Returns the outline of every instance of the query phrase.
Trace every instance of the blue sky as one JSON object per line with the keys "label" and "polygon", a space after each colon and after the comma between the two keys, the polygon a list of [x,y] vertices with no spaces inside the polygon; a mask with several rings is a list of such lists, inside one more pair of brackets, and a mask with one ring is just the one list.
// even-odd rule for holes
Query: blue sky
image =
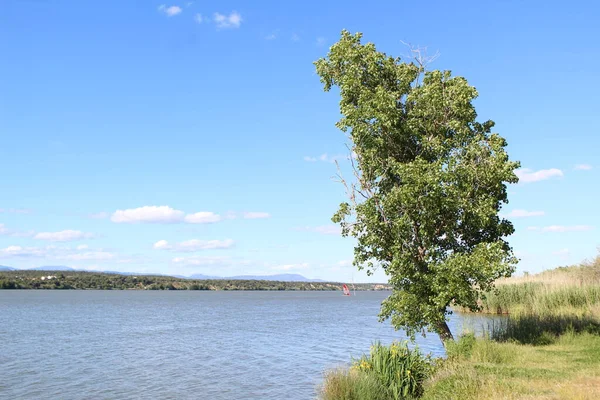
{"label": "blue sky", "polygon": [[345,281],[384,281],[381,271],[369,277],[351,267],[353,240],[341,238],[329,219],[345,196],[343,187],[331,179],[337,171],[331,160],[346,157],[345,136],[333,126],[339,117],[337,94],[324,92],[311,62],[325,55],[342,30],[359,31],[382,51],[401,56],[410,53],[402,40],[440,54],[430,68],[452,70],[455,75],[465,76],[480,92],[476,105],[481,120],[496,120],[496,131],[508,139],[510,157],[522,162],[521,183],[509,187],[509,203],[503,211],[517,227],[510,241],[521,260],[517,271],[533,272],[594,257],[600,241],[600,155],[600,137],[595,119],[599,108],[600,29],[596,20],[600,7],[591,1],[497,1],[421,2],[393,1],[363,2],[200,1],[166,3],[147,1],[4,0],[0,14],[0,158],[0,264],[24,269],[44,265],[66,265],[82,269],[217,275],[299,273],[309,277]]}

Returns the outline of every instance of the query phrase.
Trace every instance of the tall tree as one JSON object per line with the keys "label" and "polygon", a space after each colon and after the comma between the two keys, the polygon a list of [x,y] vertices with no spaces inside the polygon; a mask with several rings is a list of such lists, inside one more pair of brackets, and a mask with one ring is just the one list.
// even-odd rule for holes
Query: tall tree
{"label": "tall tree", "polygon": [[362,34],[342,31],[341,39],[331,47],[327,57],[314,62],[325,91],[339,87],[341,118],[336,125],[350,138],[355,179],[352,183],[344,180],[350,201],[342,203],[332,220],[341,225],[343,236],[355,236],[354,265],[371,273],[376,268],[383,268],[394,291],[382,304],[380,320],[390,319],[395,329],[405,329],[411,336],[426,329],[436,332],[444,343],[453,337],[447,324],[450,304],[477,310],[478,296],[491,289],[496,278],[511,276],[517,262],[505,238],[514,232],[512,224],[498,215],[502,205],[508,202],[506,184],[519,181],[514,172],[520,163],[510,161],[505,149],[507,144],[504,138],[491,131],[494,121],[477,122],[473,101],[479,93],[461,77],[453,77],[449,71],[426,71],[421,59],[407,63],[378,51],[373,43],[361,44]]}

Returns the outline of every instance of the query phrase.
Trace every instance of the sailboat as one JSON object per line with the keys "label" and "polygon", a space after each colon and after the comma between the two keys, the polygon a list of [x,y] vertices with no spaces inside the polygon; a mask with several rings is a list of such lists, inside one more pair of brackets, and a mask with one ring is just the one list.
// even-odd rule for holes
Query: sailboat
{"label": "sailboat", "polygon": [[346,296],[350,296],[351,294],[349,289],[347,285],[345,284],[344,283],[342,287],[343,291],[343,295]]}

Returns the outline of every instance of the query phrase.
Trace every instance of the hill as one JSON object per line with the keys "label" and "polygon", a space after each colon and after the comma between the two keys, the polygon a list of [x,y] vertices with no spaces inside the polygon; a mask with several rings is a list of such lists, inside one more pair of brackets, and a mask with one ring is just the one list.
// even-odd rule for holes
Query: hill
{"label": "hill", "polygon": [[30,270],[45,271],[76,271],[73,268],[65,266],[42,266],[30,269]]}
{"label": "hill", "polygon": [[[0,289],[87,289],[120,290],[124,289],[147,290],[307,290],[330,291],[341,290],[340,283],[326,282],[286,281],[246,279],[194,279],[155,275],[129,275],[93,272],[68,270],[44,270],[26,270],[0,271]],[[389,290],[390,286],[379,284],[354,284],[355,290]]]}
{"label": "hill", "polygon": [[[325,282],[324,280],[307,278],[299,274],[285,274],[263,275],[243,275],[227,277],[206,275],[202,274],[193,274],[189,276],[179,275],[169,275],[156,273],[158,274],[144,274],[147,275],[173,277],[183,279],[210,280],[259,280],[272,281],[295,282]],[[73,268],[65,266],[41,266],[38,267],[27,269],[31,271],[75,271],[88,272],[84,270],[77,270]],[[109,274],[128,275],[142,275],[138,272],[130,272],[108,271],[93,271],[96,272]],[[17,270],[16,268],[0,266],[0,271]]]}

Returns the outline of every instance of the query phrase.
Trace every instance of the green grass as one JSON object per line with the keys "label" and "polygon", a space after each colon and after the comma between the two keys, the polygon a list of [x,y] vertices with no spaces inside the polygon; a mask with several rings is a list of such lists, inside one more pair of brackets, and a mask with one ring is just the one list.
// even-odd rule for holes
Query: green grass
{"label": "green grass", "polygon": [[507,320],[495,325],[490,333],[491,337],[495,340],[501,342],[512,341],[524,344],[543,345],[552,343],[561,335],[568,333],[588,333],[596,335],[600,335],[600,322],[596,316],[592,315],[559,315],[547,314],[543,315],[527,314],[519,314],[515,315],[511,315]]}
{"label": "green grass", "polygon": [[[391,348],[375,345],[370,355],[357,360],[350,371],[336,371],[327,375],[323,400],[360,399],[386,399],[419,397],[426,400],[539,399],[600,399],[600,256],[593,261],[579,266],[559,268],[536,275],[505,279],[498,282],[496,291],[481,299],[482,312],[508,314],[508,318],[493,325],[482,339],[471,334],[447,344],[447,359],[429,360],[418,354],[404,354],[396,364],[391,355]],[[409,365],[414,355],[414,365],[421,365],[418,383],[406,392],[391,389],[397,387],[407,388],[406,371],[415,367]]]}
{"label": "green grass", "polygon": [[496,282],[496,290],[485,294],[480,300],[482,312],[504,314],[557,315],[586,315],[595,314],[600,317],[600,255],[595,259],[577,266],[561,267],[534,275],[528,275],[503,279]]}
{"label": "green grass", "polygon": [[321,398],[325,400],[372,399],[409,399],[421,397],[423,390],[423,383],[431,373],[433,369],[433,362],[430,357],[423,356],[418,349],[409,349],[406,342],[399,343],[395,342],[388,347],[377,343],[371,346],[369,355],[363,355],[359,360],[353,360],[353,364],[349,371],[341,370],[332,371],[327,374],[321,392]]}
{"label": "green grass", "polygon": [[390,399],[388,390],[373,375],[354,370],[349,370],[339,369],[327,372],[321,389],[320,398],[323,400],[364,400],[368,399],[377,400],[386,400]]}
{"label": "green grass", "polygon": [[508,314],[517,313],[542,314],[554,313],[575,314],[581,314],[596,307],[600,307],[600,284],[578,286],[565,284],[557,285],[541,282],[522,282],[524,283],[506,284],[508,283],[499,284],[494,292],[488,293],[481,300],[482,311],[488,313]]}
{"label": "green grass", "polygon": [[587,333],[578,334],[570,331],[555,339],[552,344],[541,346],[524,345],[512,342],[499,343],[491,339],[475,339],[471,336],[462,339],[449,350],[449,356],[426,382],[423,398],[428,400],[447,399],[475,400],[482,399],[600,399],[600,336]]}
{"label": "green grass", "polygon": [[[395,397],[380,375],[368,372],[370,368],[331,371],[327,373],[320,395],[322,400],[379,400],[401,398],[418,398],[430,400],[537,399],[600,399],[600,336],[588,333],[578,333],[573,330],[568,330],[559,336],[554,337],[551,344],[541,345],[525,345],[513,341],[499,342],[489,338],[476,338],[472,335],[467,335],[448,345],[448,357],[430,365],[428,378],[423,381],[418,392],[404,397]],[[364,358],[357,361],[362,362],[368,359]]]}

